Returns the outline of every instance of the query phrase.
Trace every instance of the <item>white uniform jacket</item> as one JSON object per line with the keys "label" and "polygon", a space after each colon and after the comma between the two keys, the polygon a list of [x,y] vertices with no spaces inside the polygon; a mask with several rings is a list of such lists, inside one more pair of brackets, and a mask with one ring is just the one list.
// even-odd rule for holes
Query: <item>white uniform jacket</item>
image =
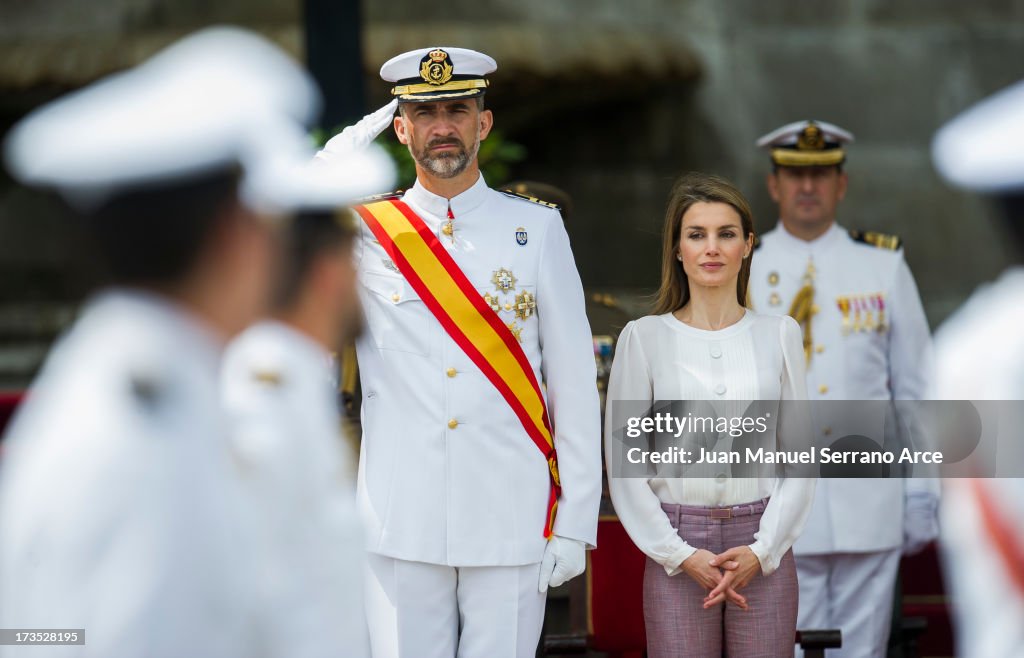
{"label": "white uniform jacket", "polygon": [[[90,303],[77,323],[52,351],[6,436],[0,491],[0,628],[85,628],[85,646],[35,647],[27,652],[41,656],[179,656],[242,657],[260,655],[253,641],[254,582],[245,507],[239,503],[236,472],[229,451],[217,392],[220,347],[213,335],[183,310],[156,296],[137,292],[111,291]],[[0,647],[0,656],[24,655],[25,648]]]}
{"label": "white uniform jacket", "polygon": [[[884,249],[854,240],[845,229],[833,224],[826,233],[809,243],[788,233],[780,222],[777,228],[764,234],[753,258],[750,282],[750,299],[759,312],[785,314],[803,283],[809,263],[813,263],[816,312],[812,320],[813,354],[807,371],[809,400],[919,400],[927,397],[932,358],[929,328],[914,280],[900,250]],[[903,544],[904,492],[935,492],[935,481],[916,479],[856,479],[821,478],[808,523],[793,548],[797,555],[879,551],[897,548]],[[859,434],[880,437],[885,418],[843,418],[838,427],[825,414],[815,413],[815,431],[825,438]],[[860,308],[860,322],[866,322],[869,309],[876,324],[884,306],[884,330],[844,331],[844,318],[852,330]],[[835,408],[817,408],[830,413]]]}
{"label": "white uniform jacket", "polygon": [[[389,557],[454,566],[503,566],[540,562],[546,545],[543,535],[549,490],[547,462],[500,393],[449,336],[398,270],[364,224],[357,252],[361,292],[368,328],[357,344],[363,395],[363,433],[359,469],[359,500],[367,527],[369,550]],[[519,334],[522,348],[547,399],[563,486],[553,533],[594,545],[601,485],[600,422],[592,339],[585,312],[582,287],[559,212],[550,207],[490,189],[481,177],[474,186],[451,200],[430,193],[417,182],[402,198],[437,236],[481,296],[488,294],[501,306],[499,317]],[[517,315],[512,304],[526,291],[535,298],[536,308]],[[452,238],[442,232],[449,209],[454,217]],[[501,269],[508,273],[505,291],[497,283]]]}
{"label": "white uniform jacket", "polygon": [[260,531],[259,547],[269,620],[261,630],[266,654],[303,657],[347,655],[355,657],[369,655],[361,590],[365,559],[362,534],[355,507],[355,465],[342,438],[329,353],[311,338],[283,323],[268,320],[249,328],[229,345],[224,358],[222,388],[231,428],[232,443],[241,469],[248,502],[256,506]]}

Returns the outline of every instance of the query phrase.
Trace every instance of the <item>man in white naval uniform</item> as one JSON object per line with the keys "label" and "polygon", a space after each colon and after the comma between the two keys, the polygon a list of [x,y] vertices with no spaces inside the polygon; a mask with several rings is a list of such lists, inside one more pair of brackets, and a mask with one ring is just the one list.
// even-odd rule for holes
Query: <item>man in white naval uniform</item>
{"label": "man in white naval uniform", "polygon": [[483,108],[484,76],[495,69],[494,59],[473,51],[447,47],[424,49],[397,56],[382,66],[381,77],[394,83],[400,111],[393,128],[416,162],[417,182],[401,198],[437,238],[476,291],[514,335],[545,395],[552,422],[562,488],[550,542],[544,536],[550,487],[547,463],[504,397],[445,330],[365,225],[357,252],[367,329],[357,344],[363,395],[363,434],[359,478],[359,501],[365,515],[372,576],[367,600],[373,656],[501,658],[534,656],[542,624],[546,590],[583,572],[586,548],[594,546],[601,481],[599,416],[594,361],[581,284],[558,211],[549,204],[491,190],[480,174],[476,152],[492,127],[493,115]]}
{"label": "man in white naval uniform", "polygon": [[[770,148],[773,168],[767,179],[769,192],[779,209],[779,225],[762,236],[750,279],[750,300],[759,311],[793,315],[802,326],[808,366],[808,390],[811,400],[917,400],[926,397],[931,356],[929,329],[913,277],[893,236],[849,231],[836,224],[836,210],[847,189],[844,145],[854,138],[849,132],[825,122],[799,121],[782,127],[758,140],[758,146]],[[934,482],[919,480],[821,478],[805,531],[794,546],[800,586],[798,629],[840,628],[843,646],[835,655],[850,657],[884,656],[889,636],[894,586],[901,552],[916,552],[935,537],[937,493]],[[834,427],[829,415],[835,408],[817,407],[815,431],[824,439],[849,435],[882,436],[883,415],[844,420]]]}
{"label": "man in white naval uniform", "polygon": [[240,178],[263,168],[269,148],[301,151],[301,123],[310,119],[318,101],[314,84],[286,55],[261,39],[238,29],[210,29],[181,41],[145,63],[35,111],[10,132],[5,153],[11,174],[26,184],[57,190],[86,224],[114,284],[88,302],[74,326],[55,346],[7,433],[0,494],[0,628],[84,628],[84,646],[0,646],[0,655],[128,657],[143,656],[241,658],[260,655],[254,632],[263,606],[252,588],[260,573],[249,560],[251,537],[218,401],[218,369],[223,342],[259,317],[269,296],[275,218],[249,206],[240,190]]}
{"label": "man in white naval uniform", "polygon": [[[957,656],[1018,656],[1024,654],[1024,529],[1024,478],[1020,478],[1021,458],[1007,453],[1007,443],[1019,444],[1020,424],[1009,424],[1001,435],[994,479],[945,481],[942,506],[942,545],[956,624]],[[1024,399],[1024,266],[1019,262],[1002,273],[998,280],[982,287],[936,332],[936,400],[994,400],[1019,407]],[[933,162],[941,175],[955,186],[985,194],[999,201],[1006,231],[1018,250],[1024,249],[1024,115],[1024,82],[1019,82],[959,114],[936,134],[932,147]]]}
{"label": "man in white naval uniform", "polygon": [[274,622],[263,636],[263,650],[267,655],[300,657],[367,656],[369,649],[362,593],[365,561],[364,539],[355,509],[355,458],[343,435],[331,359],[360,318],[352,246],[359,219],[344,204],[394,183],[394,164],[378,146],[374,151],[354,152],[327,165],[303,167],[291,181],[276,176],[262,184],[263,193],[274,195],[274,189],[287,185],[288,204],[299,207],[283,233],[284,261],[275,294],[272,316],[247,329],[226,348],[222,376],[223,399],[230,420],[232,445],[242,467],[245,489],[256,508],[263,536],[256,546],[267,550],[261,557],[267,598],[273,602]]}

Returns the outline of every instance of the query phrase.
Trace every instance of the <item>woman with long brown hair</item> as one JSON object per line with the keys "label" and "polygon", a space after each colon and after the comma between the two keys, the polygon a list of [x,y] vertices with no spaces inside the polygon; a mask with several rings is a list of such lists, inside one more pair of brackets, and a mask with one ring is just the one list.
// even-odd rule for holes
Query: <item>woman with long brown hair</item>
{"label": "woman with long brown hair", "polygon": [[[805,521],[813,498],[814,480],[769,474],[727,478],[727,466],[695,471],[713,476],[667,477],[664,469],[644,477],[617,477],[616,461],[622,444],[621,420],[615,416],[615,400],[648,402],[708,400],[727,407],[730,401],[781,401],[806,399],[805,366],[800,330],[793,318],[759,315],[746,307],[746,292],[754,244],[752,212],[742,194],[726,180],[705,174],[687,174],[672,188],[665,217],[661,283],[654,314],[627,324],[620,337],[610,378],[606,427],[610,491],[617,514],[634,543],[648,556],[644,582],[644,608],[649,657],[716,656],[780,656],[793,654],[798,590],[791,548]],[[777,441],[806,437],[802,413],[779,418],[787,406],[769,420]]]}

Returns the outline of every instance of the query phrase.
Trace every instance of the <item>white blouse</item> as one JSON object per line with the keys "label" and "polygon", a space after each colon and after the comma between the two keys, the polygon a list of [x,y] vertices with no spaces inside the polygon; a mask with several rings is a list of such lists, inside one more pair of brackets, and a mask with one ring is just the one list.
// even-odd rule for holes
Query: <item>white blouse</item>
{"label": "white blouse", "polygon": [[[701,330],[687,325],[671,314],[643,317],[626,325],[620,336],[610,376],[605,439],[609,465],[612,461],[613,439],[612,400],[661,401],[684,400],[806,400],[805,361],[799,325],[789,316],[760,315],[748,309],[739,322],[718,331]],[[615,510],[634,543],[672,575],[681,572],[680,564],[697,550],[678,536],[661,507],[661,503],[716,507],[727,507],[771,497],[750,547],[760,562],[763,575],[771,574],[802,531],[813,500],[815,481],[809,478],[779,478],[772,476],[741,478],[636,478],[614,477],[609,468],[609,487]],[[795,432],[809,431],[809,419],[776,417],[774,421],[779,443]]]}

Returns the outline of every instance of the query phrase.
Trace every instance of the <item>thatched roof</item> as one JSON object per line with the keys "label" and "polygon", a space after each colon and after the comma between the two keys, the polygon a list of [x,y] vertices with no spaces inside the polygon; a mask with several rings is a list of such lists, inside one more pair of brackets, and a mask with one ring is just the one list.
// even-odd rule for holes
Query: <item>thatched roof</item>
{"label": "thatched roof", "polygon": [[[368,73],[375,74],[380,64],[398,52],[428,45],[456,45],[483,50],[497,58],[502,76],[526,74],[543,78],[570,76],[576,80],[589,75],[596,78],[637,76],[649,79],[689,79],[699,74],[701,66],[698,58],[688,45],[668,37],[634,29],[580,25],[560,26],[556,25],[540,26],[524,23],[371,24],[364,30],[364,60]],[[124,35],[107,32],[34,36],[30,39],[10,36],[0,41],[0,89],[15,90],[44,85],[77,87],[109,73],[134,65],[182,36],[185,32],[148,30]],[[297,57],[302,57],[303,41],[299,25],[288,25],[259,30]]]}

